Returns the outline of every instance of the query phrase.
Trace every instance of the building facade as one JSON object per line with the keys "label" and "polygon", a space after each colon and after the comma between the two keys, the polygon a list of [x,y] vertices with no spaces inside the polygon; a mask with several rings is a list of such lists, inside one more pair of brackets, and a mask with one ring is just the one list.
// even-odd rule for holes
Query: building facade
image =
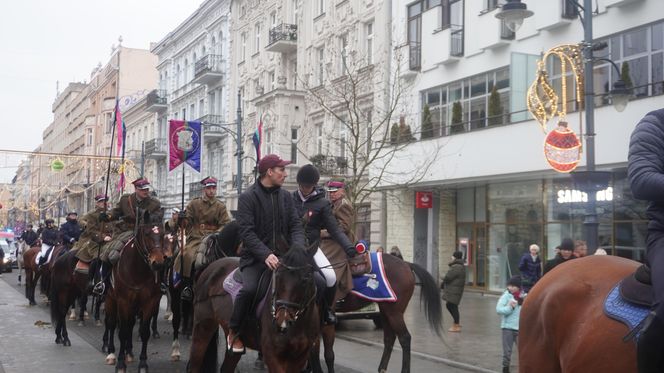
{"label": "building facade", "polygon": [[[499,10],[497,1],[423,0],[414,2],[396,1],[393,8],[394,31],[408,41],[401,47],[408,52],[409,71],[401,76],[413,84],[411,123],[418,123],[414,141],[406,150],[414,157],[423,156],[433,149],[442,149],[425,178],[407,189],[385,184],[383,199],[387,208],[380,229],[371,240],[401,247],[406,258],[427,266],[432,273],[445,274],[453,250],[464,250],[468,271],[468,283],[478,290],[501,291],[510,275],[518,274],[518,261],[532,243],[541,246],[543,259],[550,259],[563,237],[583,239],[583,218],[587,195],[576,189],[568,175],[552,171],[544,157],[544,136],[539,124],[527,113],[526,92],[536,76],[537,61],[544,52],[557,45],[578,43],[584,36],[574,8],[565,1],[525,1],[535,15],[525,20],[522,27],[515,32],[508,29],[494,16]],[[664,21],[654,1],[633,1],[599,0],[593,19],[595,41],[605,41],[607,46],[594,55],[613,60],[624,71],[628,69],[635,95],[624,112],[617,113],[610,104],[609,89],[619,76],[607,61],[598,61],[594,67],[596,154],[597,169],[612,172],[609,188],[597,193],[599,223],[599,245],[611,254],[642,260],[646,233],[645,203],[632,198],[626,175],[629,136],[637,122],[649,111],[662,106]],[[566,87],[568,102],[566,122],[577,133],[585,132],[571,71],[562,69],[559,61],[546,60],[551,84],[558,93]],[[432,192],[433,205],[429,210],[416,208],[417,192]],[[395,161],[388,166],[394,171],[410,167],[407,163]],[[584,170],[586,158],[583,154],[578,170]]]}

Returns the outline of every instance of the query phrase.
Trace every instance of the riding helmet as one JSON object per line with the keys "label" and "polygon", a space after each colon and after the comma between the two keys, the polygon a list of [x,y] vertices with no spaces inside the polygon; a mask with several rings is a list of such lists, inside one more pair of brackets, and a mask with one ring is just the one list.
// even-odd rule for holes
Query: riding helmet
{"label": "riding helmet", "polygon": [[54,222],[54,220],[52,219],[46,219],[45,222],[45,224],[49,224],[49,223],[53,224]]}
{"label": "riding helmet", "polygon": [[296,180],[298,184],[305,185],[316,185],[320,178],[319,172],[313,164],[308,164],[301,167],[297,174]]}

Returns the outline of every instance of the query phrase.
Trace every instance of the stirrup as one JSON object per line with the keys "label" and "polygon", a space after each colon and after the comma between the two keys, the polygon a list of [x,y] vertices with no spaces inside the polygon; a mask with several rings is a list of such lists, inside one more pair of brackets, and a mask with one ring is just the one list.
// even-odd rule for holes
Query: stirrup
{"label": "stirrup", "polygon": [[185,286],[187,287],[184,287],[181,293],[181,299],[189,302],[193,300],[193,292],[190,286]]}
{"label": "stirrup", "polygon": [[97,295],[100,296],[104,294],[105,290],[105,284],[102,280],[94,285],[92,292]]}
{"label": "stirrup", "polygon": [[327,325],[336,325],[337,323],[337,319],[336,315],[334,311],[329,309],[325,309],[327,310],[324,310],[324,324]]}
{"label": "stirrup", "polygon": [[163,282],[161,282],[160,285],[160,291],[162,294],[163,295],[167,294],[168,290],[168,286]]}

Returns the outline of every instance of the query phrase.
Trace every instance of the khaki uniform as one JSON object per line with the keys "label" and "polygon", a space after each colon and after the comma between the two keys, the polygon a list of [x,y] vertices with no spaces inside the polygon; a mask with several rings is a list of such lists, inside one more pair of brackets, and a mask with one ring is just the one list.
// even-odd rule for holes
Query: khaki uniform
{"label": "khaki uniform", "polygon": [[[335,274],[337,278],[337,298],[341,299],[352,290],[353,286],[352,277],[350,267],[347,262],[348,257],[343,249],[337,242],[332,239],[326,230],[321,230],[321,243],[320,248],[328,259],[330,263],[339,263],[346,262],[343,266],[334,265]],[[353,232],[354,224],[354,211],[352,206],[348,200],[344,198],[333,203],[333,213],[341,229],[348,237],[352,243],[355,243],[355,236]]]}
{"label": "khaki uniform", "polygon": [[109,243],[103,246],[102,259],[107,261],[109,253],[113,250],[120,251],[122,248],[133,236],[136,219],[136,208],[149,212],[153,221],[163,221],[163,213],[160,202],[156,198],[148,197],[139,201],[134,193],[123,195],[120,200],[110,214],[110,220],[120,220],[117,224],[117,233]]}
{"label": "khaki uniform", "polygon": [[[184,251],[180,251],[174,262],[174,270],[187,279],[190,276],[197,252],[204,237],[210,234],[220,231],[230,220],[225,204],[216,198],[208,199],[206,196],[192,200],[186,207],[186,220],[185,233],[186,237]],[[172,218],[168,224],[172,227],[177,226]],[[180,239],[179,235],[176,239]]]}
{"label": "khaki uniform", "polygon": [[75,256],[82,261],[88,263],[98,256],[98,249],[103,251],[103,247],[107,245],[104,241],[104,236],[112,236],[113,226],[111,222],[99,222],[99,216],[105,210],[102,208],[96,208],[95,210],[88,213],[81,218],[80,223],[83,230],[79,239],[74,245],[73,249],[77,249]]}

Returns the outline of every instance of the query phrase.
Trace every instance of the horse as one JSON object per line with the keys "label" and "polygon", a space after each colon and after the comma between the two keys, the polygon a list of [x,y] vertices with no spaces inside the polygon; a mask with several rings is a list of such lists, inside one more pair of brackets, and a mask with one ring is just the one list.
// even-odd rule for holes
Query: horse
{"label": "horse", "polygon": [[[394,344],[397,337],[402,349],[402,373],[410,372],[411,346],[411,336],[404,320],[404,314],[414,291],[416,275],[421,283],[420,301],[424,304],[425,315],[431,329],[440,337],[442,326],[442,306],[438,287],[434,278],[422,267],[414,263],[405,262],[393,255],[382,255],[385,274],[397,298],[397,302],[378,302],[380,317],[384,338],[384,350],[378,368],[379,373],[387,373],[387,368]],[[329,373],[334,373],[334,361],[335,357],[333,347],[336,332],[334,325],[324,325],[321,332],[324,348],[324,357]],[[339,304],[336,311],[347,312],[358,310],[371,302],[357,296],[351,292]],[[317,372],[322,372],[319,355],[319,345],[312,352],[310,363],[313,370]]]}
{"label": "horse", "polygon": [[56,260],[65,250],[65,246],[61,244],[58,244],[53,247],[51,251],[51,260],[40,268],[38,264],[36,264],[35,259],[41,250],[41,243],[37,246],[33,246],[23,254],[23,260],[25,268],[26,279],[25,280],[26,284],[25,295],[28,300],[30,305],[36,305],[35,297],[35,290],[37,281],[41,278],[41,293],[48,295],[49,293],[51,268]]}
{"label": "horse", "polygon": [[[161,296],[159,278],[155,273],[163,268],[165,261],[172,256],[172,248],[169,240],[165,238],[161,221],[151,222],[149,211],[139,215],[143,223],[137,226],[135,237],[126,243],[122,249],[118,262],[112,268],[112,287],[108,292],[106,298],[106,328],[109,333],[105,333],[109,337],[107,362],[116,360],[116,372],[126,372],[125,356],[131,343],[132,330],[137,317],[140,317],[139,332],[142,343],[139,366],[139,372],[147,372],[147,344],[150,337],[150,323],[157,313]],[[119,351],[116,359],[113,337],[115,326],[119,327]]]}
{"label": "horse", "polygon": [[[77,261],[74,251],[70,251],[55,260],[53,265],[49,298],[50,302],[51,319],[56,336],[55,343],[65,346],[71,346],[66,327],[66,319],[69,308],[75,304],[75,300],[79,298],[87,292],[88,279],[88,275],[79,273],[74,271]],[[81,311],[81,321],[83,318],[84,308],[82,306]]]}
{"label": "horse", "polygon": [[[239,225],[236,221],[231,221],[219,232],[213,233],[205,236],[201,242],[200,250],[202,257],[198,260],[196,264],[193,282],[198,278],[207,265],[220,258],[227,257],[234,257],[238,256],[238,251],[241,241],[239,233]],[[186,301],[182,300],[181,295],[182,286],[175,287],[172,280],[172,274],[173,268],[169,267],[165,277],[169,279],[169,293],[171,301],[173,339],[171,353],[171,361],[175,362],[180,360],[180,348],[179,337],[181,322],[184,322],[182,334],[187,335],[191,335],[193,324],[193,305],[191,301]]]}
{"label": "horse", "polygon": [[603,305],[607,295],[618,282],[634,271],[641,263],[615,256],[588,256],[567,262],[558,266],[541,278],[526,297],[521,309],[518,350],[519,354],[519,371],[545,373],[601,372],[606,373],[637,372],[636,353],[636,344],[632,342],[623,342],[623,338],[630,332],[626,326],[607,317],[603,312]]}
{"label": "horse", "polygon": [[[293,249],[280,258],[279,266],[272,273],[272,282],[268,289],[268,295],[259,317],[260,323],[245,322],[240,331],[245,346],[262,352],[269,372],[275,373],[300,372],[305,366],[312,347],[319,340],[320,317],[316,295],[316,287],[314,279],[314,269],[303,250]],[[197,291],[195,296],[194,323],[188,372],[216,372],[217,360],[218,326],[222,327],[227,336],[229,331],[229,322],[233,309],[231,296],[223,288],[224,279],[237,268],[239,263],[239,258],[223,258],[212,263],[205,269],[196,282]],[[220,372],[233,372],[241,356],[227,349]]]}

